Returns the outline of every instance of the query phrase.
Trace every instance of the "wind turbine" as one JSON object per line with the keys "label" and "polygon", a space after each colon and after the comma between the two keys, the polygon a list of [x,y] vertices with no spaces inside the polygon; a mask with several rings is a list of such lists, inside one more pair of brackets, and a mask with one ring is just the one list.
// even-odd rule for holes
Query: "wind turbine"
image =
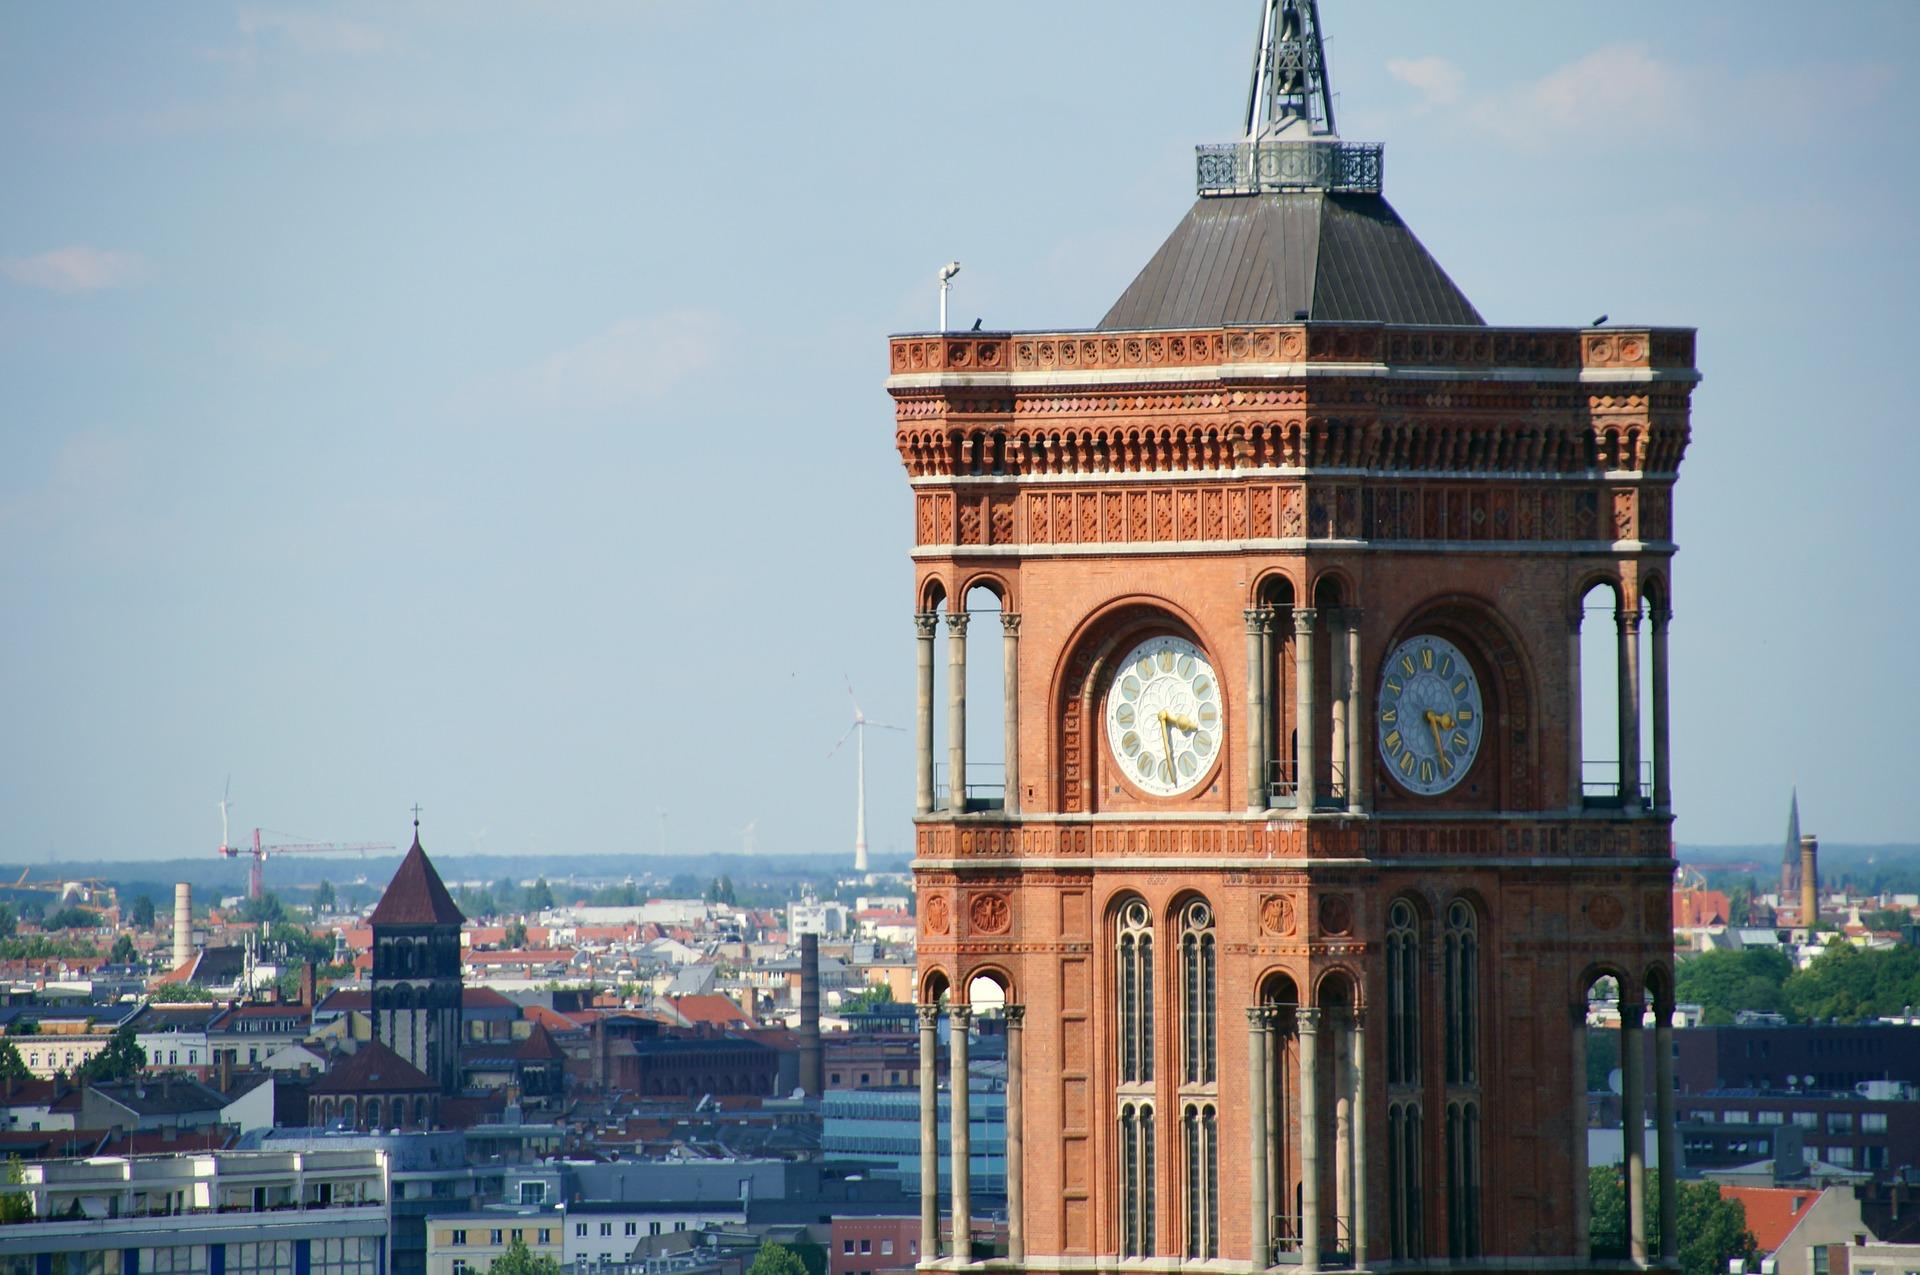
{"label": "wind turbine", "polygon": [[866,830],[864,739],[868,726],[905,733],[905,728],[869,720],[860,707],[849,680],[846,687],[853,704],[853,723],[827,754],[829,759],[835,755],[850,736],[855,738],[857,766],[856,795],[856,822],[854,851],[856,872],[864,873],[869,870]]}

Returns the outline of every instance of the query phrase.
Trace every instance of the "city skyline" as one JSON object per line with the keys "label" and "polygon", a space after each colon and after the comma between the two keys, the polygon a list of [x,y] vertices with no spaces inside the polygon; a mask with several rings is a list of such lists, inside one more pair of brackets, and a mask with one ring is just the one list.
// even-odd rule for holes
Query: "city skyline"
{"label": "city skyline", "polygon": [[[951,28],[930,10],[763,16],[765,39],[743,42],[708,11],[576,9],[532,19],[449,8],[121,12],[109,28],[48,10],[9,15],[1,145],[15,169],[43,175],[0,210],[0,370],[10,388],[0,444],[0,575],[18,609],[6,636],[5,859],[173,856],[214,848],[222,783],[233,775],[235,820],[336,841],[403,840],[406,806],[426,806],[429,844],[444,853],[658,849],[729,849],[852,854],[854,796],[843,678],[877,721],[912,720],[907,499],[888,448],[884,334],[933,326],[938,264],[958,258],[951,324],[1091,326],[1191,202],[1191,147],[1233,134],[1252,6],[1228,3],[1158,23],[1148,5],[986,9],[979,25]],[[1917,753],[1896,719],[1817,670],[1895,684],[1914,608],[1893,515],[1917,445],[1896,427],[1896,303],[1920,271],[1897,244],[1914,177],[1886,164],[1917,91],[1893,73],[1920,28],[1909,7],[1864,4],[1782,43],[1783,5],[1629,6],[1630,18],[1487,5],[1486,30],[1465,30],[1415,4],[1330,5],[1342,133],[1386,143],[1393,201],[1492,324],[1581,325],[1594,318],[1696,324],[1702,334],[1689,477],[1678,493],[1673,695],[1676,838],[1684,843],[1771,843],[1797,782],[1807,827],[1831,844],[1913,840],[1894,795]],[[877,860],[909,849],[912,753],[879,735],[868,759],[869,835]],[[1857,180],[1808,182],[1808,155]]]}

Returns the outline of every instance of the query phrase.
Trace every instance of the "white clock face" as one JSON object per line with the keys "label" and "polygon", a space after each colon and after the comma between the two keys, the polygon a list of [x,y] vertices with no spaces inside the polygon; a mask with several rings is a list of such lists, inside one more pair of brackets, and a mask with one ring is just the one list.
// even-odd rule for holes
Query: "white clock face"
{"label": "white clock face", "polygon": [[1471,666],[1458,647],[1443,639],[1424,634],[1405,641],[1389,655],[1382,674],[1376,711],[1382,759],[1395,781],[1413,793],[1430,796],[1446,792],[1459,783],[1473,764],[1482,738],[1483,714],[1481,691]]}
{"label": "white clock face", "polygon": [[1154,796],[1176,796],[1192,790],[1206,778],[1222,747],[1222,714],[1219,682],[1206,656],[1189,640],[1163,635],[1139,643],[1118,665],[1105,698],[1108,742],[1118,766],[1134,786]]}

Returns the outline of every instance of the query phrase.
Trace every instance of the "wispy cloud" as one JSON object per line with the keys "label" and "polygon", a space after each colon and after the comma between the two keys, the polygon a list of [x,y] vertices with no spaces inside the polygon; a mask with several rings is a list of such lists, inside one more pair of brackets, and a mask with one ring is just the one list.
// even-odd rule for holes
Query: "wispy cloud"
{"label": "wispy cloud", "polygon": [[387,31],[369,24],[327,14],[246,6],[239,9],[236,21],[241,33],[251,39],[262,37],[280,40],[301,53],[355,56],[365,56],[389,52],[395,43]]}
{"label": "wispy cloud", "polygon": [[1427,108],[1450,105],[1460,98],[1466,78],[1462,70],[1444,58],[1435,56],[1406,59],[1400,58],[1390,59],[1385,66],[1391,76],[1421,93]]}
{"label": "wispy cloud", "polygon": [[717,360],[731,328],[725,319],[710,310],[680,309],[654,316],[624,319],[574,345],[553,352],[508,375],[497,385],[482,388],[478,397],[511,400],[515,405],[565,410],[593,410],[639,406],[667,394],[683,380],[708,368]]}
{"label": "wispy cloud", "polygon": [[135,253],[97,249],[82,245],[70,245],[29,256],[0,258],[0,275],[17,284],[67,294],[96,291],[125,285],[137,278],[142,266],[141,258]]}
{"label": "wispy cloud", "polygon": [[[1779,73],[1665,60],[1640,44],[1620,43],[1601,47],[1533,79],[1477,92],[1463,69],[1442,56],[1393,59],[1386,64],[1389,75],[1419,93],[1422,114],[1444,108],[1472,128],[1520,148],[1535,148],[1576,138],[1589,146],[1695,144],[1762,128],[1770,135],[1819,127],[1810,114],[1781,110],[1802,91],[1797,81]],[[1872,61],[1822,68],[1816,78],[1841,89],[1827,101],[1829,119],[1876,104],[1895,79],[1891,65]],[[1814,75],[1802,67],[1795,75]]]}

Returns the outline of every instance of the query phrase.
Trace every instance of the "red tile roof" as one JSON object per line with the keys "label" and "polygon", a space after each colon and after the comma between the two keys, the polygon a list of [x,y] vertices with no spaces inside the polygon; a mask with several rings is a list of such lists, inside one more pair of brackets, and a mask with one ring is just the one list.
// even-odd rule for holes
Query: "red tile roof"
{"label": "red tile roof", "polygon": [[1719,1189],[1722,1197],[1740,1202],[1745,1208],[1747,1228],[1753,1233],[1761,1253],[1770,1254],[1776,1251],[1822,1193],[1820,1189],[1737,1187],[1722,1185]]}
{"label": "red tile roof", "polygon": [[553,1040],[543,1025],[536,1022],[527,1038],[521,1042],[514,1052],[514,1058],[519,1061],[538,1062],[565,1061],[568,1056]]}
{"label": "red tile roof", "polygon": [[345,1057],[310,1087],[309,1092],[315,1094],[345,1093],[350,1094],[406,1092],[434,1092],[438,1087],[425,1074],[384,1044],[375,1041],[362,1045],[352,1054]]}
{"label": "red tile roof", "polygon": [[465,920],[421,846],[417,833],[411,847],[369,919],[370,925],[461,925]]}
{"label": "red tile roof", "polygon": [[734,1002],[725,996],[716,994],[701,994],[674,998],[671,1002],[678,1013],[691,1025],[707,1024],[718,1027],[753,1026],[752,1020],[746,1016]]}

